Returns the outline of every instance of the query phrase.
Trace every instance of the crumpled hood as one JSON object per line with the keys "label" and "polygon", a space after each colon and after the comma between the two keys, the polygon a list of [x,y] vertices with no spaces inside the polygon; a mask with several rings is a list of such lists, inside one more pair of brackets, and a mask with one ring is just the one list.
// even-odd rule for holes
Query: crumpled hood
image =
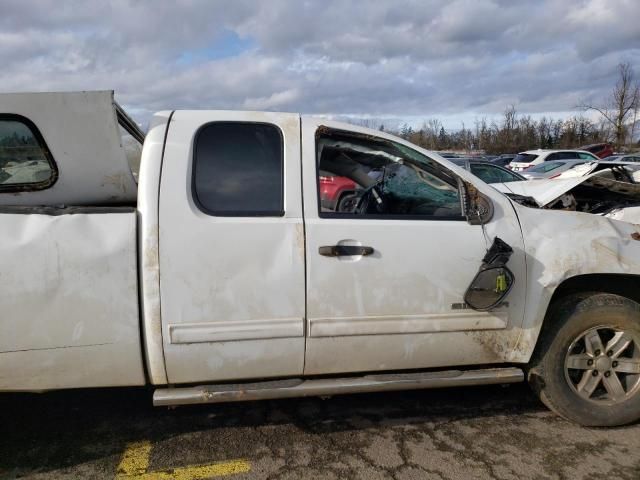
{"label": "crumpled hood", "polygon": [[620,181],[611,179],[606,177],[606,171],[598,171],[586,176],[563,179],[556,179],[525,181],[492,184],[493,187],[506,194],[513,194],[531,198],[537,203],[539,207],[544,207],[554,202],[562,196],[569,193],[577,187],[588,187],[605,192],[614,192],[618,195],[633,200],[637,200],[640,204],[640,184]]}
{"label": "crumpled hood", "polygon": [[577,185],[581,184],[585,179],[584,177],[579,177],[562,180],[546,180],[519,181],[504,183],[496,183],[491,186],[502,192],[508,194],[514,194],[533,198],[538,205],[542,207],[552,202],[569,191]]}

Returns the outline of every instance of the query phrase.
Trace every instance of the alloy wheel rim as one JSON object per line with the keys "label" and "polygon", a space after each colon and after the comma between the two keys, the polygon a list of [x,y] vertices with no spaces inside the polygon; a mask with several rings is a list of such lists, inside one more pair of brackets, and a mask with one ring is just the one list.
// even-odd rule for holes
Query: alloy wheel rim
{"label": "alloy wheel rim", "polygon": [[581,398],[600,405],[610,405],[622,403],[634,396],[640,389],[640,339],[636,333],[612,326],[598,326],[589,329],[580,334],[569,347],[565,356],[564,367],[565,377],[569,385]]}

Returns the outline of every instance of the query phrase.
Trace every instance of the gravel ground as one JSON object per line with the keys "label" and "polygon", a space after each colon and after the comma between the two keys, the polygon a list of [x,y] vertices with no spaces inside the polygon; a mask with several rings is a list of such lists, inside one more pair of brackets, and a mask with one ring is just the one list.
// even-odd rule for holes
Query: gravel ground
{"label": "gravel ground", "polygon": [[[504,386],[373,394],[218,405],[181,407],[174,409],[152,407],[149,389],[91,390],[52,393],[40,395],[0,394],[0,479],[24,478],[35,479],[110,479],[201,478],[229,473],[228,479],[447,479],[640,479],[640,424],[614,429],[584,429],[552,415],[533,396],[525,385]],[[142,468],[136,472],[121,459],[132,445],[148,445],[140,455]]]}

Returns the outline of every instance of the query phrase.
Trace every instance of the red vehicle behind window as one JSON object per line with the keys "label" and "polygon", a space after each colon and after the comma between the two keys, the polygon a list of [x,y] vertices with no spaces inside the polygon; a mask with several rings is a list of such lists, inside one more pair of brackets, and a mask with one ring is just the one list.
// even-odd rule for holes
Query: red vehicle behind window
{"label": "red vehicle behind window", "polygon": [[578,148],[581,150],[586,150],[592,153],[600,158],[604,158],[613,155],[614,151],[612,146],[607,143],[601,143],[597,144],[586,145]]}
{"label": "red vehicle behind window", "polygon": [[358,187],[355,182],[348,178],[340,176],[336,176],[322,171],[319,177],[321,208],[333,211],[343,211],[343,205],[353,197]]}

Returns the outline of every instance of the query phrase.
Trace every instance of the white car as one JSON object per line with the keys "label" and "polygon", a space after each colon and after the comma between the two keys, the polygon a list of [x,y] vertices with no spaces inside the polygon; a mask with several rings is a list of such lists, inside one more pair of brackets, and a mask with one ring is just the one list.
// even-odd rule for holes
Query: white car
{"label": "white car", "polygon": [[603,159],[604,161],[625,162],[640,162],[640,152],[637,153],[613,155]]}
{"label": "white car", "polygon": [[536,150],[530,150],[519,153],[511,162],[508,166],[514,171],[522,171],[532,166],[540,164],[546,161],[557,160],[576,160],[597,161],[601,160],[589,152],[581,150],[554,150],[538,149]]}

